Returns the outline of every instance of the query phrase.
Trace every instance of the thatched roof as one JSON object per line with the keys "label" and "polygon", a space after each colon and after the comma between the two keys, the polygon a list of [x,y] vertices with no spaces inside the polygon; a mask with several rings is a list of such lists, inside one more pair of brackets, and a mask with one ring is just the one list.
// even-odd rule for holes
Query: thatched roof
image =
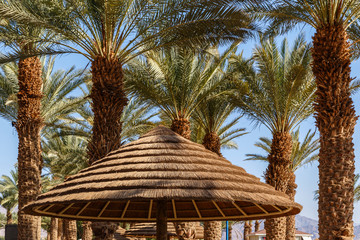
{"label": "thatched roof", "polygon": [[261,182],[258,178],[245,172],[243,168],[233,165],[229,161],[206,149],[202,145],[194,143],[184,138],[165,127],[157,127],[137,140],[121,147],[104,158],[97,161],[91,166],[72,176],[48,192],[40,195],[37,200],[23,209],[29,214],[61,217],[65,218],[110,221],[155,221],[157,200],[167,200],[168,221],[240,220],[259,219],[282,216],[299,213],[301,209],[300,205],[293,202],[283,193],[277,191],[271,186]]}
{"label": "thatched roof", "polygon": [[[148,238],[156,238],[156,224],[154,223],[137,223],[129,229],[125,231],[124,235],[125,237]],[[168,232],[168,236],[171,238],[178,238],[175,228],[173,223],[168,223],[167,228]],[[202,226],[198,225],[197,224],[196,229],[195,239],[203,239],[204,237],[204,229]]]}

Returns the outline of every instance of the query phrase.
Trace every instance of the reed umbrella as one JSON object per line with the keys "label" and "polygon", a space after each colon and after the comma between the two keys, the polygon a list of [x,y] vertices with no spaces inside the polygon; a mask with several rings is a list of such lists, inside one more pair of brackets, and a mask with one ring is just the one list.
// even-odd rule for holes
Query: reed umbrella
{"label": "reed umbrella", "polygon": [[272,186],[261,182],[259,178],[249,174],[242,168],[231,164],[229,161],[206,149],[201,145],[184,138],[165,127],[160,126],[145,134],[138,140],[123,146],[104,157],[91,166],[70,177],[63,183],[58,185],[48,192],[39,196],[37,200],[23,208],[29,214],[82,220],[105,221],[118,221],[157,222],[157,240],[167,240],[167,222],[184,221],[237,220],[261,219],[291,215],[299,213],[302,207],[290,200],[286,194],[275,190]]}

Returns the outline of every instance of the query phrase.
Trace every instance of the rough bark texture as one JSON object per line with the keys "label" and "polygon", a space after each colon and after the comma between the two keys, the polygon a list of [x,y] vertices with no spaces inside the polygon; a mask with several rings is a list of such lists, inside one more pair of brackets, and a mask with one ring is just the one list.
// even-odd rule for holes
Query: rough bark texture
{"label": "rough bark texture", "polygon": [[77,240],[77,228],[76,221],[74,220],[65,219],[63,220],[64,226],[64,239],[67,240]]}
{"label": "rough bark texture", "polygon": [[[220,221],[206,221],[208,222],[204,222],[204,240],[219,240],[221,239],[222,231],[222,222]],[[221,145],[219,136],[215,133],[208,133],[204,136],[203,140],[203,144],[205,148],[211,151],[216,153],[221,156],[220,149]]]}
{"label": "rough bark texture", "polygon": [[[290,134],[286,132],[278,132],[273,134],[272,144],[271,147],[271,151],[268,157],[269,164],[265,174],[266,182],[271,185],[275,187],[275,189],[280,191],[286,193],[288,185],[288,183],[292,173],[290,169],[291,160],[292,144],[292,138]],[[265,220],[265,227],[267,235],[267,240],[285,240],[286,236],[286,220],[285,216],[280,218],[276,218]]]}
{"label": "rough bark texture", "polygon": [[[19,85],[18,100],[18,112],[17,121],[15,125],[18,133],[19,142],[18,149],[18,173],[19,203],[18,208],[21,209],[27,204],[35,200],[40,191],[40,185],[42,162],[40,140],[40,132],[43,125],[43,121],[41,117],[41,106],[42,90],[41,63],[38,57],[33,57],[20,60],[18,64],[19,73],[18,78]],[[38,231],[40,228],[39,221],[39,217],[24,214],[21,210],[18,213],[18,240],[29,239],[39,239]]]}
{"label": "rough bark texture", "polygon": [[244,240],[248,240],[251,238],[248,236],[251,232],[251,223],[248,221],[247,220],[244,224]]}
{"label": "rough bark texture", "polygon": [[[295,224],[295,215],[286,217],[286,240],[295,240],[295,235],[296,231]],[[286,193],[290,198],[290,199],[294,201],[295,200],[296,190],[297,186],[295,182],[295,175],[293,171],[292,173],[289,180],[287,189]]]}
{"label": "rough bark texture", "polygon": [[7,210],[6,215],[7,220],[6,223],[7,225],[12,224],[13,224],[12,214],[11,211]]}
{"label": "rough bark texture", "polygon": [[216,133],[212,132],[210,132],[205,135],[203,139],[203,144],[205,147],[207,149],[211,151],[216,153],[221,156],[220,149],[221,147],[220,138]]}
{"label": "rough bark texture", "polygon": [[233,223],[229,221],[228,225],[229,229],[228,236],[228,240],[232,240],[232,225]]}
{"label": "rough bark texture", "polygon": [[167,202],[165,201],[158,201],[157,203],[156,222],[156,239],[159,240],[168,240],[167,221]]}
{"label": "rough bark texture", "polygon": [[190,139],[191,136],[190,121],[186,119],[175,119],[172,121],[171,130],[172,130],[185,138]]}
{"label": "rough bark texture", "polygon": [[[194,239],[196,236],[196,226],[198,226],[201,224],[198,222],[174,222],[175,230],[176,228],[176,233],[179,239],[179,240],[188,239]],[[172,130],[180,135],[185,138],[190,139],[191,133],[190,125],[190,121],[186,119],[173,119],[172,122],[171,128]]]}
{"label": "rough bark texture", "polygon": [[316,80],[317,87],[315,105],[315,112],[316,124],[319,130],[320,136],[319,167],[319,206],[318,210],[319,218],[319,230],[320,240],[343,240],[353,239],[353,222],[352,217],[353,213],[354,179],[354,161],[353,134],[357,118],[355,112],[352,99],[351,100],[349,86],[351,81],[350,72],[350,63],[351,64],[348,39],[346,32],[343,26],[325,26],[318,29],[313,37],[313,46],[312,50],[313,62],[312,67]]}
{"label": "rough bark texture", "polygon": [[92,109],[94,114],[93,133],[88,147],[89,163],[91,164],[95,161],[105,156],[110,152],[117,149],[121,146],[121,135],[122,127],[121,116],[124,107],[127,103],[127,99],[124,91],[123,74],[122,66],[119,60],[115,58],[111,60],[101,57],[97,57],[92,63],[91,69],[93,85],[91,91]]}
{"label": "rough bark texture", "polygon": [[58,219],[56,218],[51,218],[50,233],[50,240],[57,240],[58,238]]}
{"label": "rough bark texture", "polygon": [[64,223],[63,219],[60,219],[59,217],[58,222],[58,239],[61,240],[63,239],[64,234],[63,227],[64,229],[63,224],[64,226],[63,222]]}
{"label": "rough bark texture", "polygon": [[[121,136],[122,126],[121,117],[124,107],[127,103],[127,99],[124,90],[122,63],[116,58],[107,58],[98,56],[92,63],[91,69],[93,85],[91,91],[92,109],[94,114],[94,118],[91,141],[88,145],[89,164],[105,156],[110,152],[117,149],[121,146]],[[97,238],[101,237],[101,239],[112,239],[117,228],[117,224],[99,223],[93,223],[92,227],[94,234],[100,234],[99,236],[95,235]]]}
{"label": "rough bark texture", "polygon": [[204,222],[204,240],[219,240],[221,239],[222,229],[222,225],[221,221],[208,221]]}
{"label": "rough bark texture", "polygon": [[82,234],[82,240],[92,240],[93,235],[92,233],[91,222],[87,221],[84,221],[82,224],[83,231]]}

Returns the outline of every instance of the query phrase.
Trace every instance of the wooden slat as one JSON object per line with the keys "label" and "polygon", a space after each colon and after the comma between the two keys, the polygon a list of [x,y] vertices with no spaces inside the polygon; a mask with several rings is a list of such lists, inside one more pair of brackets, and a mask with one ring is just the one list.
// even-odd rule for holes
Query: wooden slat
{"label": "wooden slat", "polygon": [[121,216],[121,219],[124,218],[125,214],[130,203],[130,200],[128,200],[124,209]]}
{"label": "wooden slat", "polygon": [[103,213],[109,204],[110,202],[109,200],[102,209],[98,215],[99,218]]}
{"label": "wooden slat", "polygon": [[212,202],[221,214],[223,217],[226,217],[222,210],[220,208],[215,201],[212,201]]}
{"label": "wooden slat", "polygon": [[175,201],[176,200],[172,199],[172,204],[173,210],[174,218],[177,219],[177,215],[176,210]]}
{"label": "wooden slat", "polygon": [[265,213],[268,214],[268,211],[267,211],[262,207],[256,203],[253,204],[258,207],[260,209]]}
{"label": "wooden slat", "polygon": [[90,202],[86,203],[86,205],[75,215],[78,216],[92,203]]}
{"label": "wooden slat", "polygon": [[202,218],[201,214],[195,201],[196,200],[192,200],[192,202],[194,206],[199,217],[200,218]]}
{"label": "wooden slat", "polygon": [[63,214],[63,213],[74,205],[74,203],[72,203],[66,207],[59,213],[60,215]]}
{"label": "wooden slat", "polygon": [[236,202],[233,202],[233,204],[244,216],[248,216],[247,215],[242,208],[237,205]]}
{"label": "wooden slat", "polygon": [[148,219],[152,218],[151,217],[153,202],[153,200],[150,200],[150,204],[148,214]]}

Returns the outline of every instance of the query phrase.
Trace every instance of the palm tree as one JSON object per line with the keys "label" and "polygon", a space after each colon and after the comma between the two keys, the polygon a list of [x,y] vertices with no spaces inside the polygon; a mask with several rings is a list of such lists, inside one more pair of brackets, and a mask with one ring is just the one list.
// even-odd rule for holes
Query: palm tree
{"label": "palm tree", "polygon": [[[224,75],[222,68],[226,61],[230,53],[234,51],[236,44],[234,44],[220,56],[215,48],[208,48],[204,53],[199,53],[188,49],[174,48],[166,50],[146,52],[146,59],[137,59],[130,63],[125,73],[126,85],[139,99],[150,103],[161,110],[162,115],[171,121],[171,129],[182,136],[189,139],[191,138],[191,128],[190,121],[192,116],[202,103],[207,102],[212,95],[219,95],[219,87],[224,79]],[[194,224],[176,223],[176,227],[179,238],[192,238]],[[222,123],[220,119],[216,124],[220,125],[203,127],[199,125],[200,129],[198,129],[200,133],[210,130],[218,133]],[[205,119],[199,119],[199,123],[207,120]],[[213,226],[217,229],[221,229],[215,225]],[[211,229],[205,229],[206,233]]]}
{"label": "palm tree", "polygon": [[19,195],[17,183],[18,183],[18,176],[17,167],[14,172],[14,170],[10,170],[10,176],[4,175],[1,177],[0,184],[0,191],[1,195],[0,200],[0,205],[4,207],[6,210],[6,224],[12,224],[13,222],[12,216],[12,212],[18,204],[18,199]]}
{"label": "palm tree", "polygon": [[[229,119],[234,112],[235,106],[227,100],[225,96],[218,97],[209,97],[198,106],[192,117],[193,126],[191,139],[195,142],[201,143],[208,149],[220,155],[220,148],[231,149],[237,149],[237,144],[232,140],[246,134],[245,128],[239,128],[235,127],[239,122],[242,116],[233,117],[230,121]],[[221,87],[221,88],[225,87],[223,82]]]}
{"label": "palm tree", "polygon": [[137,59],[130,63],[125,74],[126,84],[131,92],[133,92],[139,99],[150,103],[154,106],[158,107],[167,118],[171,120],[171,129],[186,138],[190,139],[191,135],[190,120],[191,116],[198,106],[208,98],[218,88],[221,83],[222,78],[215,76],[221,73],[220,67],[226,61],[228,56],[233,50],[236,45],[236,43],[222,55],[214,55],[206,53],[197,53],[191,50],[176,48],[166,50],[146,52],[146,59]]}
{"label": "palm tree", "polygon": [[36,55],[48,47],[44,42],[52,36],[38,26],[26,26],[2,19],[0,26],[0,41],[10,52],[7,57],[7,61],[13,60],[13,55],[21,55],[22,57],[18,62],[18,88],[17,97],[18,108],[17,115],[13,123],[17,130],[19,142],[18,146],[19,194],[19,205],[18,218],[19,230],[18,235],[21,240],[26,238],[37,239],[40,235],[40,218],[33,216],[24,214],[22,210],[23,206],[35,200],[40,191],[41,156],[40,137],[40,132],[43,126],[43,120],[40,113],[42,93],[42,81],[41,64],[40,60]]}
{"label": "palm tree", "polygon": [[[314,138],[316,133],[309,130],[306,135],[303,141],[300,143],[299,136],[299,127],[296,131],[291,133],[292,141],[291,164],[290,166],[291,172],[295,173],[298,169],[308,164],[318,160],[318,153],[313,153],[318,151],[320,147],[319,140]],[[264,150],[268,155],[254,154],[245,154],[248,158],[244,160],[257,160],[264,161],[268,162],[268,156],[271,151],[271,145],[272,141],[268,138],[264,137],[260,138],[260,142],[256,142],[254,145]],[[291,180],[291,184],[289,184],[286,192],[292,200],[295,200],[296,189],[297,185],[295,183],[295,176]],[[288,216],[286,222],[287,233],[291,232],[291,231],[295,226],[295,216]],[[290,236],[286,237],[290,239]]]}
{"label": "palm tree", "polygon": [[[191,119],[195,126],[192,129],[192,140],[203,144],[207,149],[216,153],[221,156],[220,148],[237,148],[237,144],[231,140],[246,134],[245,128],[235,128],[235,126],[241,118],[241,116],[236,117],[229,121],[230,115],[234,112],[235,106],[227,100],[225,96],[215,97],[208,96],[206,100],[201,102],[195,111]],[[222,225],[221,221],[206,221],[204,224],[204,239],[206,240],[215,239],[213,240],[221,239]],[[223,91],[230,90],[225,81],[222,81],[222,85],[216,90],[220,93]],[[226,73],[226,69],[224,69],[224,73]]]}
{"label": "palm tree", "polygon": [[[27,129],[32,135],[31,142],[36,143],[35,145],[28,142],[27,138],[23,137],[28,133],[19,132],[19,126],[17,128],[20,141],[19,143],[20,149],[26,146],[30,148],[25,152],[19,153],[19,161],[25,160],[20,155],[25,153],[27,161],[33,157],[41,161],[32,163],[28,162],[19,163],[19,209],[21,206],[21,197],[24,193],[21,187],[20,179],[23,178],[23,184],[30,179],[33,181],[33,177],[37,180],[35,173],[28,172],[32,169],[37,171],[36,174],[40,174],[42,166],[42,157],[28,156],[34,148],[41,152],[40,143],[34,140],[35,135],[41,142],[41,135],[56,128],[63,127],[63,123],[67,116],[72,113],[74,108],[82,104],[85,100],[78,98],[72,98],[69,94],[83,83],[82,72],[76,71],[73,68],[67,71],[59,71],[52,73],[53,69],[54,59],[50,58],[46,59],[44,58],[39,62],[42,70],[40,71],[41,77],[41,97],[43,93],[45,97],[39,99],[40,102],[39,107],[40,115],[38,120],[41,119],[41,128],[35,128]],[[20,84],[22,74],[19,67],[14,63],[10,63],[1,66],[2,72],[0,75],[0,116],[13,123],[16,121],[19,122],[19,118],[28,110],[23,107],[30,107],[29,102],[22,106],[22,88],[30,89],[26,85]],[[26,231],[27,237],[32,236],[37,239],[38,230],[37,229],[37,222],[30,223],[32,216],[26,217],[22,216],[22,212],[19,210],[19,230],[23,224],[27,225],[19,231],[19,238],[23,238]],[[35,181],[36,185],[31,185],[32,187],[26,190],[33,189],[41,185]],[[23,176],[20,169],[27,169],[27,173]],[[23,146],[21,141],[26,141],[27,145]],[[26,164],[30,164],[31,168],[25,168]],[[37,116],[37,110],[31,113]],[[38,134],[32,131],[39,129]],[[33,191],[31,197],[35,198],[34,192]],[[37,169],[33,168],[37,165]]]}
{"label": "palm tree", "polygon": [[[317,91],[314,105],[316,121],[320,136],[319,171],[319,230],[320,240],[353,238],[353,222],[352,217],[353,211],[354,161],[354,152],[352,138],[357,118],[350,94],[350,84],[352,80],[350,73],[351,55],[348,31],[353,27],[358,26],[358,20],[360,16],[360,2],[353,0],[315,0],[311,1],[295,0],[277,0],[267,10],[271,21],[269,29],[279,32],[284,32],[291,29],[300,23],[308,25],[315,29],[312,51],[313,60],[312,69],[316,79]],[[357,36],[352,34],[349,36]]]}
{"label": "palm tree", "polygon": [[[261,45],[254,49],[252,60],[244,60],[241,55],[232,59],[234,75],[239,79],[239,86],[240,90],[233,95],[233,102],[236,104],[247,114],[249,118],[269,129],[272,135],[271,152],[268,157],[269,165],[266,171],[265,177],[267,183],[275,187],[274,188],[285,193],[292,183],[293,174],[290,170],[291,160],[292,140],[291,133],[296,126],[313,113],[312,105],[315,89],[315,83],[311,72],[310,61],[311,63],[310,46],[305,43],[303,36],[299,36],[294,43],[293,49],[290,51],[286,38],[278,49],[274,39],[262,40]],[[267,219],[265,226],[267,233],[267,237],[271,239],[285,239],[286,218]],[[248,88],[248,94],[243,94],[244,83]],[[295,228],[293,229],[291,235],[294,235]]]}

